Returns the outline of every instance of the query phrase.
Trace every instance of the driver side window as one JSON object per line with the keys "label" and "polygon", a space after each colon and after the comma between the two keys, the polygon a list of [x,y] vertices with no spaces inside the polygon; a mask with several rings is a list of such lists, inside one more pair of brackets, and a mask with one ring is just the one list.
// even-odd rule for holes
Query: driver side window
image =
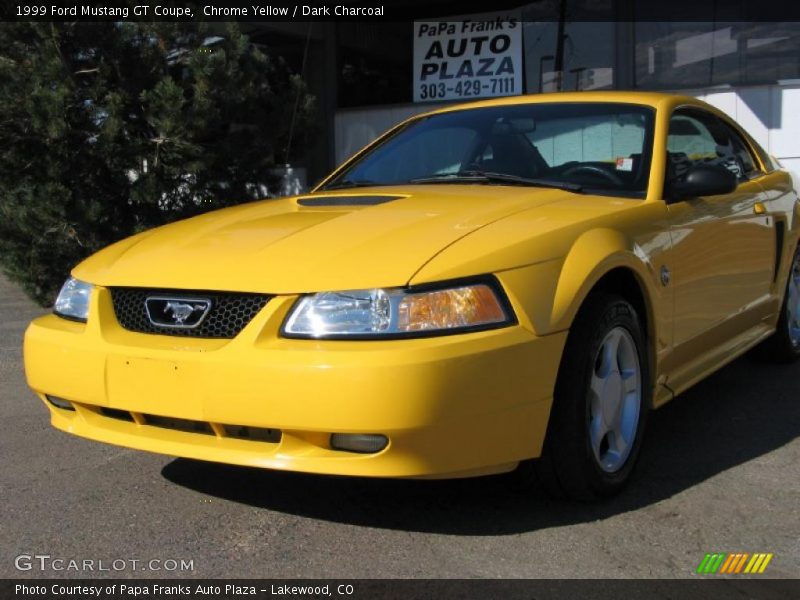
{"label": "driver side window", "polygon": [[670,119],[667,146],[668,168],[668,177],[672,179],[681,177],[693,166],[700,163],[716,164],[724,167],[734,174],[739,182],[745,181],[756,171],[755,163],[745,145],[733,131],[717,117],[698,109],[678,109]]}

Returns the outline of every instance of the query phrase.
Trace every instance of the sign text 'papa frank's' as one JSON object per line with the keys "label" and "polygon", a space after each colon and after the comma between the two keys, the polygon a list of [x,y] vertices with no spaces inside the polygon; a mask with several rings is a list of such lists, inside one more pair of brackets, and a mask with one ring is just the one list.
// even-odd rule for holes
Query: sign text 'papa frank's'
{"label": "sign text 'papa frank's'", "polygon": [[472,15],[445,21],[419,21],[414,23],[414,102],[516,95],[522,93],[522,23],[518,12],[495,15]]}

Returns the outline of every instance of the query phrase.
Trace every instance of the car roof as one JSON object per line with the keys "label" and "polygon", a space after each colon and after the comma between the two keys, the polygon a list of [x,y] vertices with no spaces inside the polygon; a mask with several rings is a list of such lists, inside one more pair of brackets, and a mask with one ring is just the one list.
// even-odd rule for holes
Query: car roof
{"label": "car roof", "polygon": [[689,96],[660,92],[614,91],[580,91],[575,92],[540,93],[505,97],[450,105],[420,114],[415,117],[421,117],[454,111],[497,106],[519,105],[543,103],[559,103],[600,102],[633,104],[649,106],[656,108],[665,103],[672,105],[683,104],[689,104],[706,107],[706,103]]}

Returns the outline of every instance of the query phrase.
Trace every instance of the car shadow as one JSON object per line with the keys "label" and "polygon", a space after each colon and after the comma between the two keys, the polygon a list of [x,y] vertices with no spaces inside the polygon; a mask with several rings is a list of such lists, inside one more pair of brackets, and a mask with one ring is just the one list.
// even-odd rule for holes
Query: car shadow
{"label": "car shadow", "polygon": [[647,506],[670,497],[731,468],[773,451],[800,436],[800,365],[786,366],[762,365],[741,358],[651,415],[640,464],[628,488],[618,497],[592,505],[552,501],[538,490],[516,488],[508,475],[459,480],[427,481],[331,477],[262,470],[180,459],[173,460],[163,468],[162,475],[171,482],[204,494],[269,510],[333,522],[381,528],[460,535],[506,535],[595,520]]}

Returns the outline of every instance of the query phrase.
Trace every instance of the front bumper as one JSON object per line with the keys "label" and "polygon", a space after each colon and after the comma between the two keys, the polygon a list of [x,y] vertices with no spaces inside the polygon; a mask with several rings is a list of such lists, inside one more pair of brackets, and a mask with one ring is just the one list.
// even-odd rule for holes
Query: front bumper
{"label": "front bumper", "polygon": [[[197,339],[133,333],[118,326],[108,290],[98,287],[92,297],[88,325],[49,315],[35,320],[26,331],[24,349],[26,375],[30,386],[49,407],[53,426],[76,435],[122,446],[188,458],[259,467],[328,474],[391,477],[450,477],[511,470],[518,461],[539,455],[546,430],[554,383],[567,332],[538,337],[522,326],[457,335],[419,339],[376,341],[323,341],[282,339],[277,332],[295,297],[277,296],[232,340]],[[359,454],[331,449],[331,433],[383,434],[390,440],[386,449],[374,454]],[[230,437],[230,426],[280,430],[279,441]],[[170,417],[202,424],[206,432],[155,426],[148,416]],[[75,411],[57,408],[45,400],[45,394],[72,401]]]}

